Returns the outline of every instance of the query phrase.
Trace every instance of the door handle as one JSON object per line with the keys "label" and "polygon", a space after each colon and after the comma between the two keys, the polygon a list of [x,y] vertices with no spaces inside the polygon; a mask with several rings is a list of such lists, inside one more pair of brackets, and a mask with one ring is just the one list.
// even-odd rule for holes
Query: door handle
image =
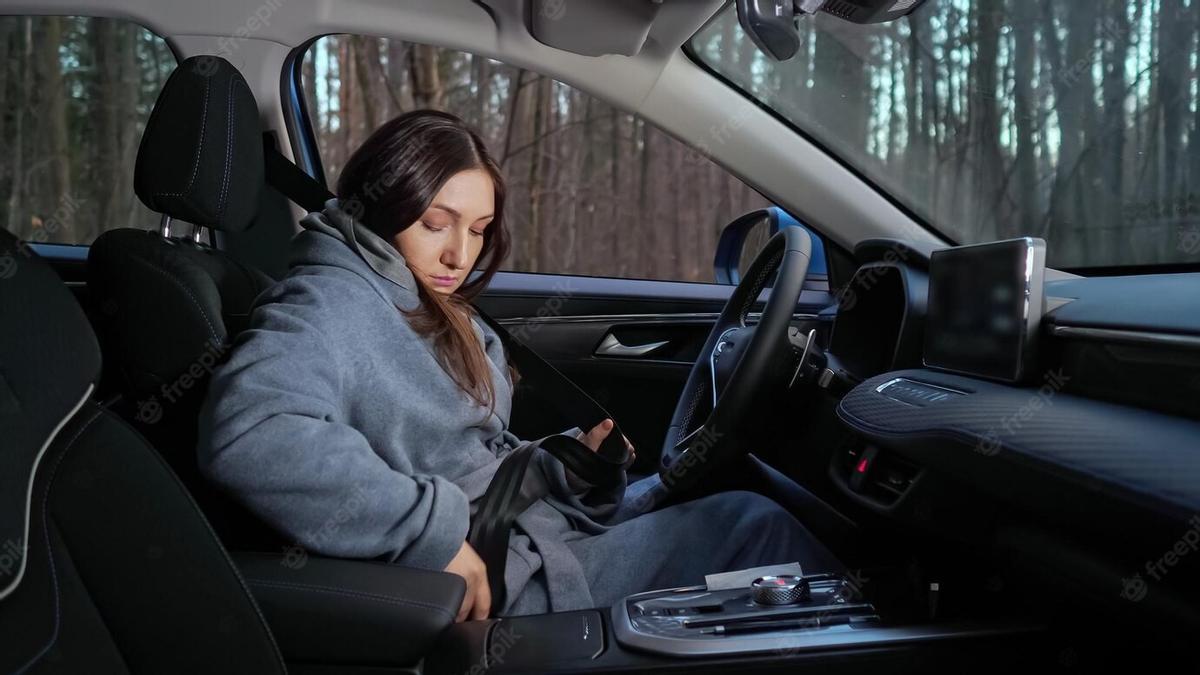
{"label": "door handle", "polygon": [[603,356],[641,357],[667,344],[667,340],[635,345],[625,345],[613,334],[609,332],[595,350],[594,355]]}

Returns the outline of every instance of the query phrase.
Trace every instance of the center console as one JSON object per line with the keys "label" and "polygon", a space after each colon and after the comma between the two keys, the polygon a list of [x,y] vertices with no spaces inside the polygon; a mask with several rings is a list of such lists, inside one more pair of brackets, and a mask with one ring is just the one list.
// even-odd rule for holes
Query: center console
{"label": "center console", "polygon": [[834,664],[852,669],[861,660],[864,669],[904,670],[901,664],[930,664],[993,652],[994,663],[1011,662],[1040,639],[1040,625],[1016,620],[969,621],[920,621],[891,617],[870,600],[869,584],[851,575],[821,574],[800,576],[764,574],[739,587],[710,588],[703,585],[657,590],[629,596],[610,608],[460,623],[450,628],[425,664],[425,673],[641,672],[708,669],[742,672],[799,671],[827,672]]}
{"label": "center console", "polygon": [[659,590],[630,596],[613,608],[614,639],[624,646],[668,656],[690,658],[719,655],[780,654],[863,645],[879,646],[885,644],[970,635],[982,635],[1013,628],[1009,627],[958,624],[890,625],[882,620],[874,604],[865,601],[857,584],[842,575],[820,574],[804,576],[766,576],[754,580],[748,587],[712,591],[703,586]]}

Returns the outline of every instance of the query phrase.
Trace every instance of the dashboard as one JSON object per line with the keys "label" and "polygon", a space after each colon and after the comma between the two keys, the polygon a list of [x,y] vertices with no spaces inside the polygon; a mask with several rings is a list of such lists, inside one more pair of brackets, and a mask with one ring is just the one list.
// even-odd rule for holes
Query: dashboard
{"label": "dashboard", "polygon": [[[841,292],[827,352],[827,391],[852,439],[833,453],[828,475],[845,494],[877,514],[952,536],[985,536],[988,545],[1018,553],[1096,592],[1120,599],[1122,579],[1147,560],[1155,560],[1190,528],[1200,527],[1200,273],[1084,278],[1048,270],[1026,324],[1007,291],[996,294],[988,269],[1010,269],[994,260],[959,258],[939,276],[938,252],[927,256],[897,241],[871,240],[854,251],[860,266]],[[1193,573],[1179,573],[1156,588],[1155,607],[1200,623],[1200,603],[1178,602],[1180,597],[1200,598],[1200,552],[1187,561]],[[984,312],[985,317],[961,317],[993,302],[1013,309]],[[973,336],[991,326],[1002,332],[1004,339]],[[992,247],[978,253],[1003,257],[1014,253]],[[973,358],[972,350],[995,348],[985,359]]]}

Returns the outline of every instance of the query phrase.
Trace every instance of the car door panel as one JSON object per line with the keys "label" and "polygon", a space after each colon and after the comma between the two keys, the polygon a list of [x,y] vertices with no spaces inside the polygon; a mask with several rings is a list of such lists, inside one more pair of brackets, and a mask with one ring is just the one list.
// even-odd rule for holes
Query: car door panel
{"label": "car door panel", "polygon": [[[651,472],[680,391],[715,321],[734,287],[726,285],[500,272],[477,303],[516,336],[588,392],[615,417],[640,452],[636,471]],[[520,382],[510,427],[522,438],[535,438],[570,426],[539,401],[536,383]],[[794,325],[804,331],[823,326],[816,314],[834,302],[823,277],[809,282],[797,306]],[[770,292],[766,290],[752,310],[749,321],[753,322]]]}

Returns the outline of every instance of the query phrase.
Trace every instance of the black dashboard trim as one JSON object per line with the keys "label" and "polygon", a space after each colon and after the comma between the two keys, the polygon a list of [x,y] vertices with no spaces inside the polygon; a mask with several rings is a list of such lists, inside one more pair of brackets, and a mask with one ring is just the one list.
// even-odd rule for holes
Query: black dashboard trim
{"label": "black dashboard trim", "polygon": [[[1053,392],[1053,403],[1032,411],[1024,408],[1038,395],[1038,389],[1011,386],[927,370],[909,370],[883,374],[865,381],[844,397],[837,407],[837,415],[859,434],[926,466],[955,466],[987,482],[990,472],[1002,465],[1024,467],[1019,473],[1027,476],[1029,470],[1082,487],[1084,491],[1148,509],[1183,522],[1200,510],[1200,423],[1162,413],[1079,397],[1060,391]],[[968,392],[968,396],[923,408],[918,415],[874,390],[896,376]]]}
{"label": "black dashboard trim", "polygon": [[1051,333],[1054,337],[1111,343],[1179,347],[1190,349],[1200,349],[1200,335],[1191,335],[1135,330],[1128,330],[1074,326],[1052,326]]}

